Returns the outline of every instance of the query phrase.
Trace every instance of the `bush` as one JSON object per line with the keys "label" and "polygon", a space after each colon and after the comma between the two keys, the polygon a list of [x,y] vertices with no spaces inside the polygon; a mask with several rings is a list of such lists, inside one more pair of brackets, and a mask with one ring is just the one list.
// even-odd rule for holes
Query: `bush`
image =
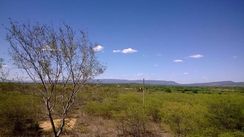
{"label": "bush", "polygon": [[[118,123],[118,128],[122,136],[147,136],[153,132],[148,125],[154,122],[161,122],[172,131],[168,131],[176,136],[186,137],[204,137],[233,136],[239,137],[243,136],[243,116],[244,111],[243,109],[244,103],[243,96],[239,93],[224,93],[220,95],[218,94],[218,90],[213,88],[209,89],[193,88],[189,88],[185,89],[181,87],[171,87],[172,91],[183,91],[189,93],[197,90],[198,94],[183,94],[179,92],[168,93],[159,91],[150,93],[146,92],[145,97],[145,103],[143,107],[142,94],[140,93],[128,91],[119,90],[117,94],[107,94],[108,90],[103,90],[98,94],[94,93],[96,96],[103,97],[98,100],[88,101],[86,107],[86,111],[91,114],[101,116],[107,118],[116,119]],[[203,94],[207,91],[212,94]],[[223,122],[229,122],[226,124]],[[111,91],[113,91],[111,86]]]}
{"label": "bush", "polygon": [[161,115],[160,111],[161,105],[161,101],[157,98],[155,96],[151,96],[151,97],[146,98],[145,104],[145,108],[146,114],[150,117],[152,121],[156,122],[160,122],[161,120]]}
{"label": "bush", "polygon": [[118,122],[118,127],[117,127],[121,135],[125,136],[142,137],[146,136],[146,122],[148,121],[148,117],[146,116],[143,108],[142,105],[136,104],[131,104],[128,108],[128,109],[119,113],[115,114],[115,116]]}
{"label": "bush", "polygon": [[192,93],[197,94],[198,92],[198,90],[192,90]]}
{"label": "bush", "polygon": [[218,135],[218,137],[243,137],[244,135],[244,133],[239,131],[235,131],[237,132],[225,132]]}
{"label": "bush", "polygon": [[111,97],[103,98],[103,100],[97,101],[88,101],[85,107],[85,111],[90,114],[97,116],[101,116],[105,118],[111,118],[113,113],[119,113],[119,112],[127,110],[128,107],[132,104],[142,104],[142,100],[139,98],[138,94],[130,93],[124,93],[126,94],[122,94],[115,98],[109,98]]}
{"label": "bush", "polygon": [[244,120],[243,105],[240,101],[236,100],[235,101],[230,99],[222,99],[220,100],[210,104],[209,107],[210,117],[209,115],[210,121],[212,121],[214,125],[221,128],[233,130],[234,129],[240,130],[243,129],[244,125]]}
{"label": "bush", "polygon": [[5,98],[5,100],[0,102],[0,135],[3,136],[38,136],[40,132],[39,133],[39,128],[37,120],[38,120],[38,115],[40,112],[38,105],[37,99],[32,97],[33,96],[26,95],[22,95],[15,93],[10,93],[12,94],[4,95],[2,93],[0,98]]}
{"label": "bush", "polygon": [[145,109],[142,104],[142,98],[141,94],[135,93],[124,93],[117,96],[119,97],[113,98],[104,98],[101,102],[97,101],[89,101],[85,107],[85,111],[90,114],[97,116],[101,116],[105,118],[111,118],[115,119],[118,123],[117,128],[120,135],[125,136],[143,137],[147,134],[149,133],[146,128],[146,123],[147,123],[149,119],[145,110]]}
{"label": "bush", "polygon": [[114,107],[112,103],[113,102],[108,101],[100,102],[102,103],[98,102],[92,101],[90,103],[89,101],[85,107],[85,111],[89,114],[91,114],[95,116],[101,116],[105,118],[110,118],[112,117],[112,113],[114,109]]}
{"label": "bush", "polygon": [[35,85],[33,84],[29,84],[13,83],[0,83],[0,91],[3,92],[18,92],[25,93],[29,93],[33,92],[33,89],[35,92]]}
{"label": "bush", "polygon": [[172,92],[170,88],[166,88],[165,91],[167,93],[171,93]]}
{"label": "bush", "polygon": [[192,105],[183,103],[175,102],[169,102],[164,104],[161,110],[162,120],[164,122],[169,125],[172,131],[179,137],[183,137],[193,135],[197,133],[202,130],[203,127],[206,126],[207,123],[205,123],[206,121],[204,117],[204,108],[198,105]]}

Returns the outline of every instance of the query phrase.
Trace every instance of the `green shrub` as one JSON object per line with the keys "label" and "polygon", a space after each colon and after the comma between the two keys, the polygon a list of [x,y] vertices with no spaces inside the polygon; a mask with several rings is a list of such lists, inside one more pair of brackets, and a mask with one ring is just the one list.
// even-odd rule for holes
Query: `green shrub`
{"label": "green shrub", "polygon": [[172,92],[170,88],[166,88],[165,91],[167,93],[171,93]]}
{"label": "green shrub", "polygon": [[29,93],[33,93],[33,90],[34,92],[36,88],[34,87],[37,87],[33,84],[29,84],[13,83],[0,83],[0,91],[3,92],[16,92],[27,93],[31,94]]}
{"label": "green shrub", "polygon": [[1,100],[0,105],[0,136],[36,136],[39,134],[39,130],[38,123],[37,121],[40,113],[40,108],[38,103],[38,99],[32,96],[28,95],[22,95],[18,93],[12,93],[10,94],[1,94],[1,99],[3,98],[6,100]]}
{"label": "green shrub", "polygon": [[192,90],[192,94],[193,93],[197,94],[198,92],[198,90]]}
{"label": "green shrub", "polygon": [[209,107],[210,117],[209,115],[210,121],[212,121],[215,126],[226,129],[231,129],[229,130],[235,129],[239,130],[243,129],[244,125],[244,120],[243,105],[240,100],[238,103],[238,99],[233,100],[226,98],[224,99],[218,100],[210,104],[209,103]]}
{"label": "green shrub", "polygon": [[184,103],[174,102],[169,102],[164,104],[161,110],[162,120],[164,122],[169,125],[171,129],[175,134],[176,136],[181,137],[190,136],[193,134],[195,134],[202,130],[203,127],[207,125],[206,121],[204,118],[204,108],[199,105],[192,105]]}
{"label": "green shrub", "polygon": [[224,132],[219,134],[218,137],[244,137],[244,133],[239,131],[234,131],[236,132]]}
{"label": "green shrub", "polygon": [[131,104],[128,108],[128,109],[119,113],[114,114],[114,116],[117,120],[118,121],[118,125],[117,127],[121,135],[124,136],[142,137],[146,136],[146,124],[148,120],[148,117],[146,116],[143,108],[142,105],[138,104]]}
{"label": "green shrub", "polygon": [[[233,92],[237,89],[227,88],[223,94],[218,94],[219,90],[223,90],[223,88],[217,88],[211,87],[207,88],[195,87],[194,88],[188,87],[165,87],[161,88],[148,86],[151,92],[149,94],[148,89],[145,95],[145,102],[143,106],[142,93],[125,90],[123,85],[119,87],[106,86],[99,89],[93,90],[96,92],[87,94],[88,98],[92,96],[100,99],[86,100],[85,111],[90,114],[100,116],[111,119],[116,119],[118,123],[118,128],[121,135],[128,136],[146,136],[146,134],[150,132],[147,126],[148,122],[162,122],[162,124],[170,127],[171,131],[175,136],[188,137],[214,137],[231,135],[239,137],[243,136],[243,124],[244,100],[243,95],[239,93],[239,90],[243,90],[243,88],[237,90],[238,92]],[[168,88],[178,92],[167,93],[162,91]],[[222,121],[226,122],[225,119],[228,121],[227,128],[220,125],[223,125]],[[199,94],[192,94],[195,90]],[[115,94],[113,91],[119,92]],[[179,93],[182,91],[187,93]],[[210,94],[204,94],[206,93],[212,93]],[[231,124],[233,123],[239,123],[237,124]],[[117,90],[112,90],[117,88]]]}
{"label": "green shrub", "polygon": [[90,103],[89,101],[85,107],[85,111],[89,114],[96,116],[101,116],[105,118],[110,118],[112,117],[112,113],[114,109],[112,102],[106,101],[100,103],[100,102],[91,101]]}
{"label": "green shrub", "polygon": [[145,101],[145,108],[146,114],[150,117],[152,121],[156,122],[160,122],[161,120],[161,115],[160,111],[161,105],[161,100],[159,99],[154,96],[149,96],[151,97],[147,97]]}
{"label": "green shrub", "polygon": [[124,94],[120,94],[118,97],[114,98],[106,97],[108,98],[103,98],[103,100],[99,101],[88,101],[86,105],[84,110],[88,113],[97,116],[101,116],[107,118],[111,118],[113,113],[118,113],[121,111],[125,111],[131,104],[138,103],[142,104],[142,100],[139,98],[138,94],[130,93],[126,93]]}

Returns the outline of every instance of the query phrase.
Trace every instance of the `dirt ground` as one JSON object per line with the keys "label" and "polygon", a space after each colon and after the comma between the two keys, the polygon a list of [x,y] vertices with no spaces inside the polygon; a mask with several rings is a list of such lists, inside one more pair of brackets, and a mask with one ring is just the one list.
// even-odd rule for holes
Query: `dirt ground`
{"label": "dirt ground", "polygon": [[[49,132],[53,129],[52,128],[51,124],[49,120],[45,120],[47,121],[40,121],[39,125],[41,129],[45,132]],[[65,129],[68,130],[72,130],[74,128],[77,121],[77,118],[68,118],[64,121],[66,121],[66,124]],[[61,123],[61,119],[55,119],[54,122],[55,126],[59,126]]]}
{"label": "dirt ground", "polygon": [[[117,125],[115,121],[113,120],[105,119],[101,117],[96,117],[92,116],[92,117],[85,114],[81,114],[79,117],[67,118],[66,120],[66,124],[65,129],[63,135],[63,137],[116,137],[120,136],[117,129]],[[150,127],[150,132],[151,130],[154,134],[147,137],[172,137],[167,130],[162,130],[161,125],[154,123],[149,123],[148,127]],[[40,121],[40,126],[45,134],[50,133],[52,129],[49,121]],[[59,125],[61,120],[62,119],[54,119],[55,125]]]}

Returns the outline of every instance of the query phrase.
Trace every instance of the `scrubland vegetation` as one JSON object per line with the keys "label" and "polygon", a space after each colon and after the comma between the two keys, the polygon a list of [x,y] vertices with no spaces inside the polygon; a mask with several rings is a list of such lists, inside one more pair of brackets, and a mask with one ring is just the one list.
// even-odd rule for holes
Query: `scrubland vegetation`
{"label": "scrubland vegetation", "polygon": [[[64,136],[100,136],[104,137],[111,136],[153,137],[162,136],[191,137],[244,137],[244,88],[234,87],[181,87],[159,86],[146,86],[144,104],[143,103],[142,92],[137,92],[141,85],[130,84],[116,85],[99,85],[95,84],[85,86],[77,96],[77,100],[72,113],[68,116],[71,118],[76,117],[78,121],[72,131],[65,131]],[[41,99],[36,90],[36,84],[26,84],[0,83],[0,136],[51,136],[50,132],[44,132],[39,126],[40,121],[47,119],[45,110],[42,105]]]}

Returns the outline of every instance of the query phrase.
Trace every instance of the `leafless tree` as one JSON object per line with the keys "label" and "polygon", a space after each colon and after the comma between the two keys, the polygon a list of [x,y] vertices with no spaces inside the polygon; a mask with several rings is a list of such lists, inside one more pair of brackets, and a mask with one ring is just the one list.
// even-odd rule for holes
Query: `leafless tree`
{"label": "leafless tree", "polygon": [[6,70],[4,66],[5,66],[4,61],[4,59],[2,58],[0,58],[0,81],[3,82],[7,81],[8,76],[9,72],[10,71]]}
{"label": "leafless tree", "polygon": [[[78,91],[91,79],[95,76],[104,72],[104,66],[100,64],[96,58],[93,48],[95,45],[90,42],[85,32],[81,31],[77,32],[69,26],[64,24],[59,27],[52,27],[48,25],[38,23],[34,24],[21,24],[17,22],[10,21],[10,26],[6,29],[8,30],[7,39],[11,47],[11,52],[10,52],[15,64],[20,68],[24,69],[33,82],[41,84],[40,90],[40,94],[45,104],[48,116],[51,123],[54,135],[56,137],[60,136],[60,135],[64,129],[65,124],[65,120],[72,109]],[[59,126],[55,125],[54,118],[61,118],[61,125]]]}

